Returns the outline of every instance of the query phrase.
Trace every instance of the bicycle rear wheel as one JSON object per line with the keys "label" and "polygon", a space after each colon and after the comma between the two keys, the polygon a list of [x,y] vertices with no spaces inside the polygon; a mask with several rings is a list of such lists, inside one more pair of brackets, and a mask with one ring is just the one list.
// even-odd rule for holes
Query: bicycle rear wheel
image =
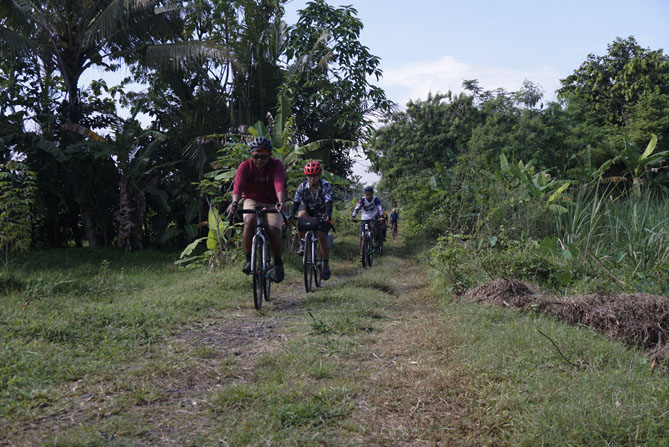
{"label": "bicycle rear wheel", "polygon": [[317,288],[321,286],[322,265],[323,265],[322,255],[320,249],[320,244],[317,239],[313,244],[313,257],[314,261],[312,265],[313,269],[314,282]]}
{"label": "bicycle rear wheel", "polygon": [[312,246],[311,235],[309,231],[305,237],[305,242],[303,258],[303,265],[304,279],[305,289],[307,293],[311,291],[312,287],[313,271],[312,267],[313,261],[312,256]]}
{"label": "bicycle rear wheel", "polygon": [[254,305],[257,310],[260,310],[262,306],[263,295],[265,291],[265,275],[263,261],[263,249],[264,245],[261,238],[257,237],[254,237],[251,263],[253,278]]}

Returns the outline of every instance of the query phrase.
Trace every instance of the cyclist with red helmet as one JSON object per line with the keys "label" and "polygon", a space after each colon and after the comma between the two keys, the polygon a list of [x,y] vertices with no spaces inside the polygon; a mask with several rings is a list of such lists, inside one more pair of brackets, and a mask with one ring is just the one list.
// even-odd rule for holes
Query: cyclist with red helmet
{"label": "cyclist with red helmet", "polygon": [[[327,234],[331,227],[331,221],[333,206],[333,188],[331,184],[322,178],[322,167],[318,161],[309,161],[304,168],[304,173],[307,179],[299,185],[293,199],[293,206],[289,216],[291,220],[297,211],[297,217],[315,217],[321,214],[322,218],[317,235],[320,243],[320,247],[323,258],[323,266],[322,279],[326,280],[330,278],[329,260],[329,250]],[[297,231],[301,241],[305,237],[305,231]],[[305,245],[301,242],[298,254],[303,254]]]}
{"label": "cyclist with red helmet", "polygon": [[[272,147],[270,140],[264,137],[256,137],[248,143],[252,157],[239,164],[234,182],[231,204],[227,208],[228,213],[234,212],[240,200],[244,195],[243,209],[253,209],[257,206],[267,208],[276,207],[277,211],[281,211],[282,205],[286,201],[285,182],[285,171],[283,163],[279,160],[271,157]],[[278,283],[284,279],[284,268],[281,256],[282,254],[283,244],[281,236],[282,218],[281,213],[266,214],[267,231],[270,241],[270,250],[274,258],[274,281]],[[246,254],[246,263],[241,271],[248,274],[251,272],[251,259],[252,239],[255,232],[255,214],[244,214],[244,227],[242,235],[242,245]]]}

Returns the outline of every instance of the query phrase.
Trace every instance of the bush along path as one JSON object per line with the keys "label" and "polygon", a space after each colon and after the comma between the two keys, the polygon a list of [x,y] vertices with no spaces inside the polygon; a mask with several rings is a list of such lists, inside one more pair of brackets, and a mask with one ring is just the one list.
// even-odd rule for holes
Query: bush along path
{"label": "bush along path", "polygon": [[[75,381],[64,381],[51,387],[41,401],[33,400],[31,410],[9,412],[0,429],[2,445],[262,445],[339,446],[506,445],[669,445],[669,381],[664,370],[651,375],[648,357],[582,327],[569,326],[536,314],[520,314],[507,308],[455,301],[434,286],[427,268],[397,240],[389,242],[386,255],[378,259],[370,270],[362,271],[355,260],[356,240],[346,239],[337,242],[337,256],[332,262],[333,278],[315,293],[304,294],[297,260],[289,260],[287,281],[274,287],[275,299],[258,312],[253,309],[249,278],[235,272],[218,275],[216,283],[199,282],[201,295],[224,296],[222,304],[203,298],[212,307],[196,310],[196,317],[175,328],[158,342],[103,370],[94,370]],[[216,292],[228,288],[235,290],[230,296]],[[567,363],[554,346],[573,362]],[[537,332],[549,335],[554,344]]]}

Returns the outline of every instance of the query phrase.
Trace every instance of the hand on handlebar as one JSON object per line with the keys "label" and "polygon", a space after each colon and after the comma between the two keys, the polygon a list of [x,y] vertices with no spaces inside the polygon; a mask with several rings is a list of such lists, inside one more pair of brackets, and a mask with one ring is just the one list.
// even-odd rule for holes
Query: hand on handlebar
{"label": "hand on handlebar", "polygon": [[349,220],[351,222],[356,222],[356,221],[355,217],[350,217]]}
{"label": "hand on handlebar", "polygon": [[238,202],[231,202],[227,208],[226,211],[228,218],[233,214],[234,214],[237,209]]}

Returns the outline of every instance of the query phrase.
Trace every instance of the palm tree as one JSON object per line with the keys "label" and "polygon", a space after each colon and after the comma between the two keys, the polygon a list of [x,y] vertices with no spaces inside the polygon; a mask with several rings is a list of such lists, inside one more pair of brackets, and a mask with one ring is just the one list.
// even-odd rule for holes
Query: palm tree
{"label": "palm tree", "polygon": [[[200,42],[183,42],[180,12],[167,9],[159,10],[155,8],[161,2],[157,0],[0,0],[0,57],[29,54],[41,63],[42,67],[55,66],[60,73],[67,97],[66,109],[63,121],[78,125],[88,125],[81,106],[79,83],[82,74],[91,67],[98,66],[114,69],[111,64],[116,60],[122,59],[131,62],[141,57],[146,61],[164,60],[177,65],[197,55],[217,55],[221,47]],[[97,246],[97,229],[88,196],[84,193],[78,202],[87,238],[91,247]],[[66,147],[74,141],[60,141]],[[80,150],[87,153],[85,147],[79,146]],[[88,157],[89,165],[94,162]]]}

